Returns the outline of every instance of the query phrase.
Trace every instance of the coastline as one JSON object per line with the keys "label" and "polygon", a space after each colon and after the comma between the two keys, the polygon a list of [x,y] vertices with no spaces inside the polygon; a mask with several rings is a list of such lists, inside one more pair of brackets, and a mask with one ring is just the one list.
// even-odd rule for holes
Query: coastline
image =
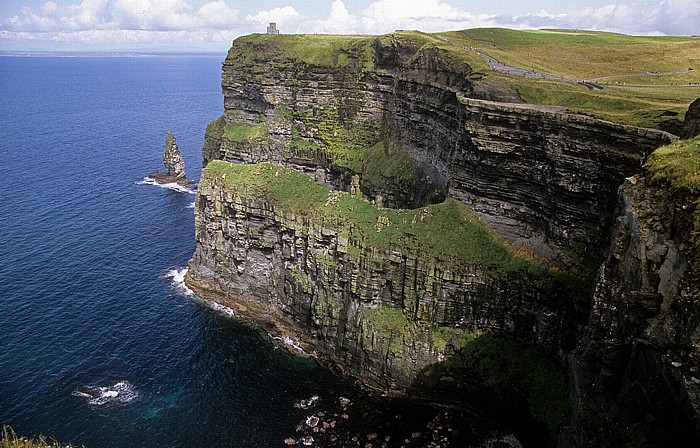
{"label": "coastline", "polygon": [[193,280],[188,271],[183,282],[196,297],[205,302],[211,302],[229,309],[233,312],[232,318],[240,323],[251,327],[265,333],[271,340],[297,356],[309,356],[315,359],[322,365],[338,375],[355,379],[365,388],[371,391],[383,393],[387,392],[382,389],[367,383],[349,374],[343,366],[333,361],[332,357],[317,351],[317,341],[297,324],[282,315],[278,310],[244,298],[240,296],[234,296]]}

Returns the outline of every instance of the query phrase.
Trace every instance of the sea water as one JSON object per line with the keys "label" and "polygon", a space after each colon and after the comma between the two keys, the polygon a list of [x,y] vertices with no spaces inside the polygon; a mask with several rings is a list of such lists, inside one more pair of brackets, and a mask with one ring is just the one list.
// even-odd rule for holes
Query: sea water
{"label": "sea water", "polygon": [[[312,437],[308,418],[322,409],[341,426],[355,424],[360,442],[402,431],[410,434],[437,415],[367,397],[355,385],[330,373],[309,357],[295,355],[231,318],[231,310],[207,305],[193,297],[181,283],[187,262],[194,250],[193,190],[157,186],[143,177],[147,172],[160,169],[167,131],[173,132],[184,157],[188,178],[199,179],[205,125],[223,113],[220,78],[222,55],[157,56],[129,57],[0,57],[0,326],[0,424],[9,424],[18,434],[52,436],[62,442],[102,448],[123,447],[282,447],[284,439]],[[377,435],[370,432],[398,420],[405,426]],[[365,402],[363,412],[348,410],[347,402]],[[316,434],[316,443],[334,444]],[[389,444],[402,443],[398,435]]]}

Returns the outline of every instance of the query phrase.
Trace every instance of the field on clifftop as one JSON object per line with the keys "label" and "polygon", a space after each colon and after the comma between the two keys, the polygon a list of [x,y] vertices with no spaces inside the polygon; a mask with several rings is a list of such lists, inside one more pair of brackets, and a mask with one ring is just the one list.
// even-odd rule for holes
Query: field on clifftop
{"label": "field on clifftop", "polygon": [[[523,100],[529,103],[564,105],[572,111],[627,124],[650,127],[665,127],[672,131],[673,122],[662,125],[665,120],[682,120],[689,103],[700,96],[700,37],[634,36],[603,32],[570,30],[522,31],[484,28],[432,34],[433,44],[455,53],[463,53],[469,63],[487,78],[502,80],[515,87]],[[562,81],[510,75],[490,69],[485,58],[474,58],[476,52],[486,55],[507,66],[566,79]],[[595,90],[576,83],[583,80],[590,81],[603,89]]]}
{"label": "field on clifftop", "polygon": [[[529,103],[555,104],[569,107],[572,112],[582,113],[613,121],[640,126],[659,127],[664,120],[671,119],[682,120],[689,103],[700,96],[700,37],[637,36],[591,31],[565,30],[521,31],[501,29],[485,28],[436,34],[450,40],[449,44],[457,47],[456,51],[472,48],[497,60],[502,64],[566,79],[570,82],[514,76],[496,72],[483,65],[486,75],[502,78],[516,87],[523,100]],[[593,82],[604,90],[594,90],[575,83],[584,80]]]}
{"label": "field on clifftop", "polygon": [[[288,63],[290,56],[307,64],[350,68],[354,56],[364,70],[373,68],[372,46],[374,39],[390,39],[409,44],[416,49],[435,49],[454,64],[471,67],[472,73],[465,73],[465,77],[498,86],[508,85],[515,89],[523,101],[528,103],[566,106],[570,111],[625,124],[659,128],[673,132],[682,121],[689,103],[700,96],[700,37],[658,36],[631,36],[606,32],[574,30],[531,30],[523,31],[498,28],[482,28],[429,34],[415,31],[400,31],[379,37],[334,35],[279,35],[271,39],[265,35],[245,36],[256,52],[248,54],[236,54],[236,61],[250,63],[260,58],[280,58],[273,66]],[[494,70],[492,61],[497,62],[503,66]]]}

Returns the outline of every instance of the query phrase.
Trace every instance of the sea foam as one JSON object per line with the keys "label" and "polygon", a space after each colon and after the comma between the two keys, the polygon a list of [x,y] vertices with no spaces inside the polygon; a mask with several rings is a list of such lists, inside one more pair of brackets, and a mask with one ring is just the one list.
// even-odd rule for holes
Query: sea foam
{"label": "sea foam", "polygon": [[209,300],[200,299],[185,283],[185,278],[188,268],[184,268],[172,269],[163,274],[164,277],[170,280],[171,285],[177,292],[194,300],[219,314],[231,318],[236,316],[232,309]]}
{"label": "sea foam", "polygon": [[127,381],[120,381],[111,386],[96,386],[90,385],[82,386],[73,392],[74,396],[86,398],[90,405],[99,406],[110,404],[126,404],[137,398],[138,394],[133,385]]}
{"label": "sea foam", "polygon": [[190,194],[195,195],[196,191],[192,189],[185,186],[182,186],[176,183],[159,183],[154,179],[147,176],[141,180],[136,182],[137,185],[152,185],[163,188],[178,192]]}
{"label": "sea foam", "polygon": [[170,270],[163,274],[163,277],[169,279],[172,286],[176,291],[180,293],[189,297],[195,297],[194,292],[186,285],[185,281],[185,277],[187,273],[188,269],[187,267],[183,268],[178,268]]}

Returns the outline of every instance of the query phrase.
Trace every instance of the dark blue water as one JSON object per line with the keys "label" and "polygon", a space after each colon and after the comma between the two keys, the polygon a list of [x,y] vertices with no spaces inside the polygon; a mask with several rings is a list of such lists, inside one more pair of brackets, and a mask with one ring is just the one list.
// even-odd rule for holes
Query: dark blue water
{"label": "dark blue water", "polygon": [[[116,58],[0,58],[0,171],[3,187],[0,202],[0,424],[10,424],[17,433],[51,435],[62,441],[97,447],[279,446],[304,416],[292,404],[316,394],[328,402],[346,391],[344,384],[310,359],[299,358],[274,347],[258,334],[203,306],[177,289],[168,273],[185,266],[194,250],[192,195],[138,183],[148,171],[159,169],[167,131],[175,133],[190,178],[199,178],[205,124],[221,115],[220,65],[224,55],[211,56]],[[109,388],[122,381],[121,400],[92,400],[75,392],[84,386]]]}

